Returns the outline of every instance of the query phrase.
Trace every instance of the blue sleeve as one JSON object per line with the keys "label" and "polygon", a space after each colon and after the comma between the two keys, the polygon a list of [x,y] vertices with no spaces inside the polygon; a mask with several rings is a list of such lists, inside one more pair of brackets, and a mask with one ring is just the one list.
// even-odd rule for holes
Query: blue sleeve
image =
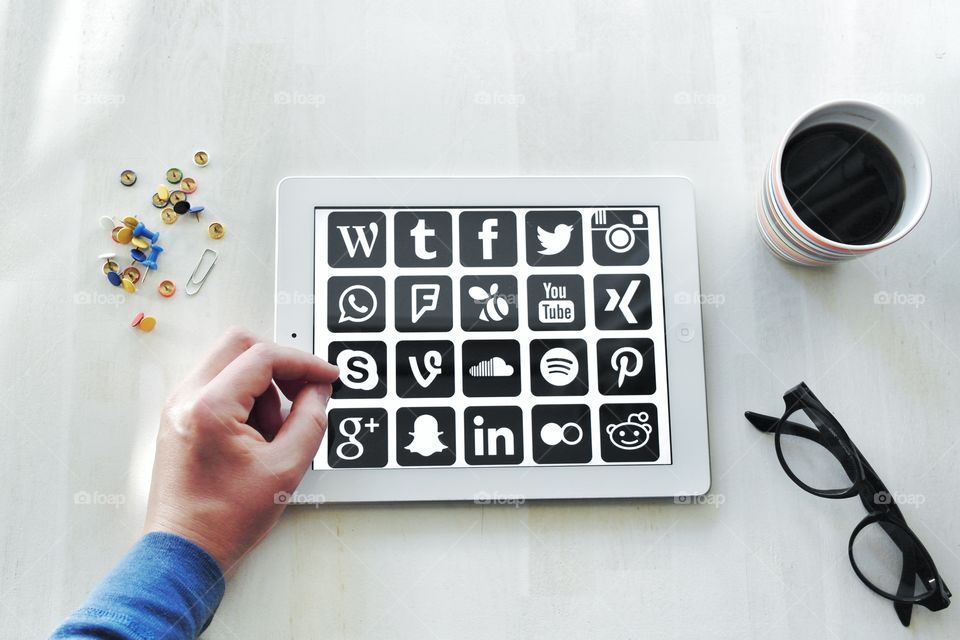
{"label": "blue sleeve", "polygon": [[100,584],[83,605],[70,616],[53,634],[50,638],[92,638],[116,640],[195,639],[210,622],[224,594],[224,580],[222,572],[216,561],[198,545],[173,534],[154,532],[142,537],[120,563]]}

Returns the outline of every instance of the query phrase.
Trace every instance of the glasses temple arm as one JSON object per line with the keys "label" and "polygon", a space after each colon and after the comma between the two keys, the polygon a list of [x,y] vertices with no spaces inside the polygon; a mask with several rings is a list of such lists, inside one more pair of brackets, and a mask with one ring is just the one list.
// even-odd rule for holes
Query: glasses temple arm
{"label": "glasses temple arm", "polygon": [[763,432],[769,433],[774,431],[779,420],[778,418],[757,413],[750,411],[746,411],[744,414],[745,417],[754,427]]}

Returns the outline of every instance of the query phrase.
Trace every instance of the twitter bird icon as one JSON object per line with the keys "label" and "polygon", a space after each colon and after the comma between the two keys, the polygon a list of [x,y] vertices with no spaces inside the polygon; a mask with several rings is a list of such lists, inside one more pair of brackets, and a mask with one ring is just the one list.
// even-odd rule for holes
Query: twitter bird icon
{"label": "twitter bird icon", "polygon": [[572,237],[573,225],[565,224],[557,224],[552,232],[545,230],[543,227],[537,226],[537,238],[542,248],[538,253],[547,256],[552,256],[561,253],[568,245]]}

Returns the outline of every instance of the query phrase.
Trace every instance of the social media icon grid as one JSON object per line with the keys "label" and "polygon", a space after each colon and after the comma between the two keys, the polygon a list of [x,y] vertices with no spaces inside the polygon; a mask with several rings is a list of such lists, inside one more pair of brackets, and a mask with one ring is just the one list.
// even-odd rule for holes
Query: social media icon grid
{"label": "social media icon grid", "polygon": [[321,468],[380,468],[537,465],[668,464],[671,460],[666,384],[662,282],[659,241],[659,210],[655,207],[626,208],[318,210],[317,245],[328,252],[317,259],[317,310],[325,316],[327,333],[316,335],[316,349],[340,368],[341,375],[334,387],[327,441],[314,465]]}

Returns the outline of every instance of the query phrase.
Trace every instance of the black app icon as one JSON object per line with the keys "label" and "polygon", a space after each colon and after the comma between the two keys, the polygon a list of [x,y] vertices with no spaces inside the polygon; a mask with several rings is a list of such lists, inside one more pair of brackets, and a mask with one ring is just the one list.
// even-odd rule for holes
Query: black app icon
{"label": "black app icon", "polygon": [[530,344],[531,388],[534,394],[540,396],[585,396],[589,389],[587,344],[582,339],[564,339],[562,340],[533,340]]}
{"label": "black app icon", "polygon": [[572,210],[568,211],[529,211],[525,216],[526,259],[529,266],[580,266],[583,262],[583,239],[582,216],[579,211]]}
{"label": "black app icon", "polygon": [[645,212],[636,209],[624,210],[600,209],[591,216],[591,234],[594,261],[598,264],[607,266],[628,265],[635,266],[645,264],[649,258],[649,221]]}
{"label": "black app icon", "polygon": [[660,457],[659,438],[657,422],[657,408],[654,404],[638,403],[634,404],[605,404],[600,406],[600,453],[603,460],[609,462],[654,462]]}
{"label": "black app icon", "polygon": [[379,332],[385,329],[385,283],[383,278],[375,276],[363,277],[332,277],[327,280],[327,327],[332,332]]}
{"label": "black app icon", "polygon": [[396,350],[396,387],[397,395],[404,398],[443,397],[450,397],[454,394],[455,380],[455,352],[453,343],[449,341],[399,341]]}
{"label": "black app icon", "polygon": [[523,460],[523,415],[520,407],[508,406],[467,407],[464,416],[464,457],[468,465],[511,465],[520,464]]}
{"label": "black app icon", "polygon": [[518,287],[516,277],[507,275],[495,276],[463,276],[460,281],[460,304],[461,326],[465,331],[515,331],[519,325],[518,298]]}
{"label": "black app icon", "polygon": [[387,464],[388,450],[388,414],[383,408],[355,408],[353,409],[331,409],[328,414],[327,440],[328,444],[328,464],[333,468],[370,468],[383,467]]}
{"label": "black app icon", "polygon": [[466,340],[463,344],[462,374],[464,395],[471,397],[488,397],[507,396],[511,397],[519,395],[521,387],[520,356],[519,343],[515,340]]}
{"label": "black app icon", "polygon": [[594,276],[594,304],[596,327],[604,330],[643,330],[651,328],[652,320],[650,283],[649,276],[641,274],[606,274]]}
{"label": "black app icon", "polygon": [[402,466],[448,466],[454,464],[456,457],[455,412],[451,407],[411,407],[399,409],[397,413],[397,463]]}
{"label": "black app icon", "polygon": [[588,463],[592,458],[592,447],[590,423],[590,410],[587,405],[577,404],[575,405],[535,405],[532,410],[533,448],[533,460],[539,464],[565,464]]}
{"label": "black app icon", "polygon": [[644,337],[635,339],[600,339],[597,344],[599,391],[605,395],[649,395],[654,393],[656,389],[655,356],[653,341]]}
{"label": "black app icon", "polygon": [[333,384],[333,398],[381,398],[386,395],[387,381],[387,356],[385,343],[378,341],[353,341],[349,342],[334,342],[329,345],[328,361],[340,368],[340,376]]}
{"label": "black app icon", "polygon": [[328,265],[335,268],[378,268],[386,265],[386,222],[384,213],[379,211],[339,211],[327,215],[327,249]]}
{"label": "black app icon", "polygon": [[583,329],[585,325],[584,288],[583,279],[578,275],[533,275],[527,279],[527,300],[528,322],[531,329],[539,331],[575,331]]}
{"label": "black app icon", "polygon": [[464,266],[513,266],[517,264],[517,225],[515,212],[510,211],[463,211],[459,216],[460,263]]}
{"label": "black app icon", "polygon": [[448,211],[398,211],[394,217],[394,261],[398,267],[449,267],[452,263],[452,217]]}
{"label": "black app icon", "polygon": [[453,328],[453,299],[451,279],[446,276],[402,276],[395,279],[395,320],[397,330],[403,332],[446,332]]}

